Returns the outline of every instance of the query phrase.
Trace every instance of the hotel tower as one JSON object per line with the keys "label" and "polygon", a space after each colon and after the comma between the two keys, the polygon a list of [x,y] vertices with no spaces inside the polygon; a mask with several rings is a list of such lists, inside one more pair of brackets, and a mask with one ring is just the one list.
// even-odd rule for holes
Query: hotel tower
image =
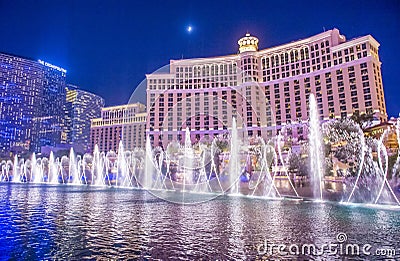
{"label": "hotel tower", "polygon": [[65,100],[66,70],[57,66],[41,60],[37,61],[32,59],[5,53],[0,53],[0,152],[19,151],[23,148],[30,151],[40,152],[42,146],[50,145],[51,146],[66,142],[64,112],[63,108]]}
{"label": "hotel tower", "polygon": [[376,120],[387,121],[387,116],[382,83],[381,64],[378,54],[379,43],[370,35],[359,37],[348,41],[336,28],[301,40],[262,50],[258,49],[259,40],[248,33],[238,41],[239,49],[237,54],[218,57],[171,60],[167,72],[157,72],[147,75],[147,118],[146,131],[154,145],[166,146],[170,142],[183,140],[186,127],[190,129],[192,141],[226,132],[232,125],[232,116],[236,118],[239,131],[244,138],[259,136],[266,138],[276,134],[284,125],[290,125],[296,137],[303,138],[303,126],[309,118],[308,107],[311,92],[315,95],[321,121],[333,118],[349,117],[356,112],[373,114]]}

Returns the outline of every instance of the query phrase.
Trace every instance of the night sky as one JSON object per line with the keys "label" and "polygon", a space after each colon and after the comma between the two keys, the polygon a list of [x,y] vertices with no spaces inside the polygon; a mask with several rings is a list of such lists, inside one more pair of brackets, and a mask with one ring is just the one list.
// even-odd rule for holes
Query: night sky
{"label": "night sky", "polygon": [[[400,29],[400,1],[237,1],[153,1],[115,0],[103,1],[83,0],[75,1],[63,0],[36,1],[28,0],[0,0],[0,51],[37,59],[41,59],[67,69],[67,81],[104,97],[107,105],[115,105],[127,103],[136,86],[144,79],[145,75],[169,63],[170,59],[217,56],[238,53],[237,40],[248,31],[260,39],[259,48],[263,49],[301,39],[336,27],[349,39],[370,34],[381,43],[380,54],[386,102],[389,116],[396,116],[400,111],[399,93]],[[192,26],[192,32],[187,31],[188,26]]]}

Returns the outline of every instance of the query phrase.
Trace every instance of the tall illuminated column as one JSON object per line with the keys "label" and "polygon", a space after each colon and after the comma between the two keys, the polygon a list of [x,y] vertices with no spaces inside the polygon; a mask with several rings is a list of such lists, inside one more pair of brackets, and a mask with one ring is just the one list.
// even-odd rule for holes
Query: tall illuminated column
{"label": "tall illuminated column", "polygon": [[237,107],[241,109],[241,113],[243,120],[244,130],[242,130],[242,138],[246,138],[250,136],[265,136],[266,130],[262,129],[267,126],[266,115],[266,107],[264,101],[266,100],[264,92],[264,87],[261,87],[259,83],[261,78],[259,74],[261,65],[258,50],[259,39],[247,33],[243,38],[239,39],[238,43],[239,47],[239,56],[240,60],[239,65],[240,70],[239,72],[239,76],[241,84],[238,87],[242,96],[238,98],[238,104],[242,105]]}

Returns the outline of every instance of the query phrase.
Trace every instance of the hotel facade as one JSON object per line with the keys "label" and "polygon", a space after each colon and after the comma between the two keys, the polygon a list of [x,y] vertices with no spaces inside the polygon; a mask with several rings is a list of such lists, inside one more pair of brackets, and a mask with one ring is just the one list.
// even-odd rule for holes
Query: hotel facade
{"label": "hotel facade", "polygon": [[192,141],[226,132],[232,125],[232,117],[236,117],[238,129],[243,138],[261,136],[265,139],[277,134],[283,126],[291,126],[292,135],[302,139],[306,131],[303,127],[309,117],[309,105],[310,94],[314,94],[321,120],[352,116],[355,112],[373,114],[375,119],[382,122],[387,120],[386,108],[382,84],[381,65],[378,54],[379,44],[371,35],[362,36],[348,41],[336,28],[301,40],[258,51],[258,39],[248,34],[238,41],[239,50],[237,54],[219,57],[171,60],[168,73],[155,72],[147,75],[147,118],[146,131],[154,145],[164,146],[173,140],[182,141],[186,127],[190,129]]}
{"label": "hotel facade", "polygon": [[133,104],[122,105],[102,108],[101,113],[101,117],[92,120],[90,130],[90,145],[91,151],[94,151],[95,146],[97,145],[100,152],[106,152],[111,151],[118,152],[119,144],[121,140],[125,150],[132,150],[136,148],[145,148],[146,112],[146,105],[139,103],[131,103]]}

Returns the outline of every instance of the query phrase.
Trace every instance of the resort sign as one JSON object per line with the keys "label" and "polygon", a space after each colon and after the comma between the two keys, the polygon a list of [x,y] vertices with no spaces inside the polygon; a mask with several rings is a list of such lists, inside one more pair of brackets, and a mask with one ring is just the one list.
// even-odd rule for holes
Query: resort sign
{"label": "resort sign", "polygon": [[59,71],[63,73],[67,73],[67,70],[64,69],[60,67],[49,63],[39,59],[38,62],[43,65]]}

